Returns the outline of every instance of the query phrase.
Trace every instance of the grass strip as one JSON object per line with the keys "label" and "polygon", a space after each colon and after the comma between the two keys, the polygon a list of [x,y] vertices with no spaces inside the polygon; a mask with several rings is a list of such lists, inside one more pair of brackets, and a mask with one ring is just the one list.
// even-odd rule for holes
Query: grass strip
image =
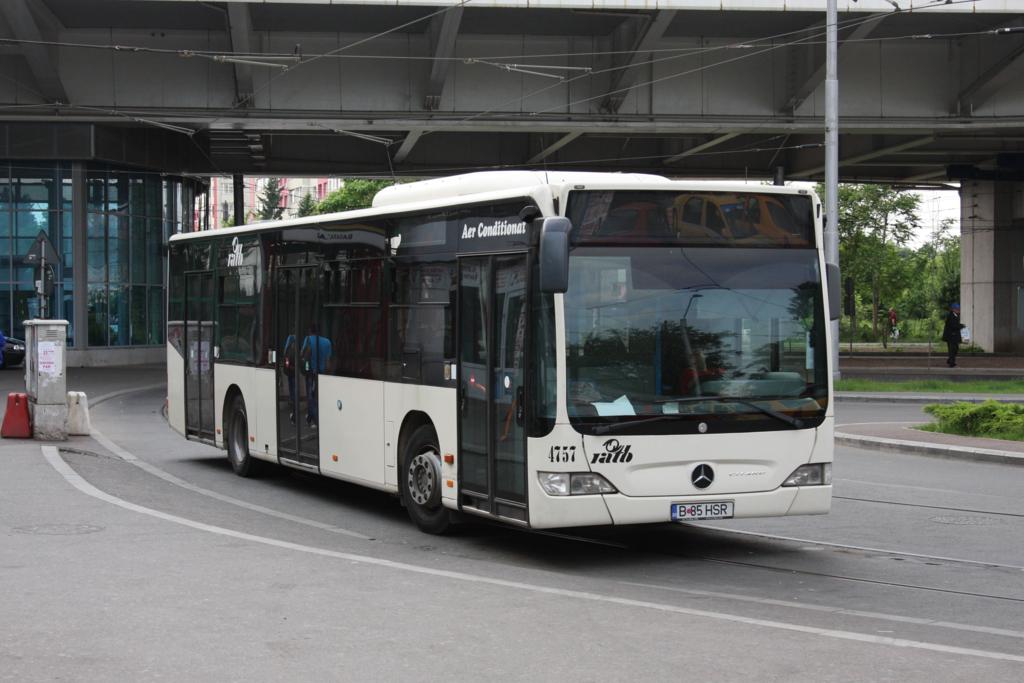
{"label": "grass strip", "polygon": [[835,391],[864,392],[908,392],[992,394],[1024,394],[1024,380],[978,380],[956,381],[936,379],[898,380],[889,381],[860,378],[839,379],[835,386]]}
{"label": "grass strip", "polygon": [[1024,441],[1024,405],[1004,403],[992,400],[978,404],[963,402],[948,404],[928,404],[923,410],[937,418],[935,423],[918,427],[925,431],[938,432],[966,436],[990,438],[1017,441]]}

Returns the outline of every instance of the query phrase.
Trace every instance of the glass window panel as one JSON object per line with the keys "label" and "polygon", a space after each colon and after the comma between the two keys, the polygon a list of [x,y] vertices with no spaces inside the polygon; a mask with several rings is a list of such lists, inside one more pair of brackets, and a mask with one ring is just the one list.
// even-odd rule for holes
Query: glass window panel
{"label": "glass window panel", "polygon": [[162,216],[161,209],[161,179],[156,174],[150,174],[144,178],[145,188],[145,199],[144,214],[149,217],[154,218],[158,218]]}
{"label": "glass window panel", "polygon": [[163,289],[159,287],[148,287],[149,300],[148,313],[148,328],[147,343],[153,345],[162,344],[164,340],[164,331],[163,316],[164,312],[163,297]]}
{"label": "glass window panel", "polygon": [[74,293],[73,282],[70,280],[65,280],[59,294],[62,301],[62,313],[57,314],[62,316],[67,320],[69,324],[67,328],[67,339],[69,344],[73,344],[74,340],[74,320],[73,316],[74,312]]}
{"label": "glass window panel", "polygon": [[129,190],[129,201],[128,212],[133,215],[145,215],[145,197],[144,178],[140,175],[133,175],[128,178]]}
{"label": "glass window panel", "polygon": [[73,240],[72,217],[69,211],[62,214],[62,237],[61,244],[59,248],[62,256],[64,270],[63,271],[65,277],[71,276],[73,269]]}
{"label": "glass window panel", "polygon": [[129,297],[129,286],[117,286],[112,284],[108,289],[109,305],[109,345],[114,346],[121,346],[128,345],[130,340],[129,334],[130,322]]}
{"label": "glass window panel", "polygon": [[13,240],[13,250],[12,254],[14,265],[22,262],[24,257],[31,248],[34,242],[34,239],[28,238],[17,238]]}
{"label": "glass window panel", "polygon": [[106,210],[106,174],[102,172],[89,172],[86,181],[86,195],[87,207],[89,211],[100,212]]}
{"label": "glass window panel", "polygon": [[131,315],[131,328],[130,339],[132,345],[142,345],[146,343],[147,329],[147,318],[146,314],[147,298],[147,288],[144,286],[133,286],[131,289],[131,301],[130,305]]}
{"label": "glass window panel", "polygon": [[127,213],[128,209],[129,189],[129,176],[124,173],[111,173],[108,184],[107,210],[113,212],[122,212]]}
{"label": "glass window panel", "polygon": [[14,198],[14,194],[9,175],[9,168],[7,164],[0,164],[0,210],[4,210],[10,208]]}
{"label": "glass window panel", "polygon": [[110,282],[128,282],[129,250],[128,221],[125,216],[111,215],[108,218],[108,277]]}
{"label": "glass window panel", "polygon": [[106,281],[107,271],[106,248],[105,216],[101,214],[92,213],[88,214],[87,230],[87,253],[88,281],[97,283]]}
{"label": "glass window panel", "polygon": [[11,290],[9,284],[0,285],[0,329],[8,336],[16,336],[12,327],[11,308]]}
{"label": "glass window panel", "polygon": [[131,216],[131,246],[131,282],[135,284],[146,283],[146,272],[147,254],[146,245],[147,241],[146,226],[146,219],[139,216]]}
{"label": "glass window panel", "polygon": [[24,330],[23,321],[34,318],[39,317],[39,300],[34,288],[34,283],[30,281],[23,281],[13,285],[14,289],[14,326],[15,332],[13,336],[24,339]]}
{"label": "glass window panel", "polygon": [[[11,215],[9,211],[0,209],[0,255],[6,257],[11,254]],[[7,278],[6,270],[0,271],[0,278]],[[9,262],[5,259],[3,262],[5,264]]]}
{"label": "glass window panel", "polygon": [[72,182],[71,173],[70,169],[66,168],[61,172],[61,197],[62,209],[69,211],[71,210],[72,196],[73,189]]}
{"label": "glass window panel", "polygon": [[15,213],[16,232],[19,237],[28,237],[35,238],[40,231],[49,231],[49,224],[50,216],[48,212],[44,211],[19,211]]}
{"label": "glass window panel", "polygon": [[149,284],[163,284],[163,248],[162,225],[160,219],[150,219],[148,222],[148,233],[146,246],[147,268],[147,280]]}
{"label": "glass window panel", "polygon": [[[40,210],[44,211],[51,208],[52,196],[54,188],[54,178],[41,177],[33,174],[26,177],[15,177],[17,209]],[[18,169],[14,169],[16,174]]]}
{"label": "glass window panel", "polygon": [[107,293],[105,284],[90,284],[88,288],[88,342],[90,346],[106,346],[108,330],[107,321]]}

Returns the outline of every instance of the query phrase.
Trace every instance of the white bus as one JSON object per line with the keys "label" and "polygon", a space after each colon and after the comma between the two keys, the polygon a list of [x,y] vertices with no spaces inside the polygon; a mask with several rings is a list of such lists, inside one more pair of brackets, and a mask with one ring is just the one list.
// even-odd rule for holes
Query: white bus
{"label": "white bus", "polygon": [[679,182],[651,175],[509,171],[480,173],[399,185],[380,191],[369,209],[173,237],[169,246],[168,348],[169,424],[187,438],[225,448],[234,471],[245,477],[271,462],[393,492],[423,531],[442,532],[455,510],[537,529],[823,513],[830,509],[833,448],[829,316],[837,289],[823,259],[820,202],[811,191],[787,187]]}

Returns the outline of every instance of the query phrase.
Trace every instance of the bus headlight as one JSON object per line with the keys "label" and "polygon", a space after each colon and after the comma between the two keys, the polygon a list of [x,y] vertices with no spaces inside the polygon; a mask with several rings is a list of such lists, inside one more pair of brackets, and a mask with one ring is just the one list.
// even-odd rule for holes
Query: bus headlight
{"label": "bus headlight", "polygon": [[548,495],[555,496],[586,495],[617,492],[614,486],[599,474],[587,472],[572,473],[562,472],[538,472],[539,482],[542,488]]}
{"label": "bus headlight", "polygon": [[804,465],[798,468],[783,482],[782,486],[787,487],[797,486],[830,485],[832,481],[831,467],[831,463],[818,463]]}

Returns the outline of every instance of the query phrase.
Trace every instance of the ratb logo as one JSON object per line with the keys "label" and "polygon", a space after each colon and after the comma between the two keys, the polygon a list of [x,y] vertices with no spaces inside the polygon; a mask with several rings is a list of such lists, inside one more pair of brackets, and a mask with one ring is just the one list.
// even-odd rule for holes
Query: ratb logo
{"label": "ratb logo", "polygon": [[592,454],[591,464],[608,463],[629,463],[633,458],[633,454],[631,451],[631,445],[622,444],[616,439],[613,438],[606,441],[603,445],[604,451]]}

